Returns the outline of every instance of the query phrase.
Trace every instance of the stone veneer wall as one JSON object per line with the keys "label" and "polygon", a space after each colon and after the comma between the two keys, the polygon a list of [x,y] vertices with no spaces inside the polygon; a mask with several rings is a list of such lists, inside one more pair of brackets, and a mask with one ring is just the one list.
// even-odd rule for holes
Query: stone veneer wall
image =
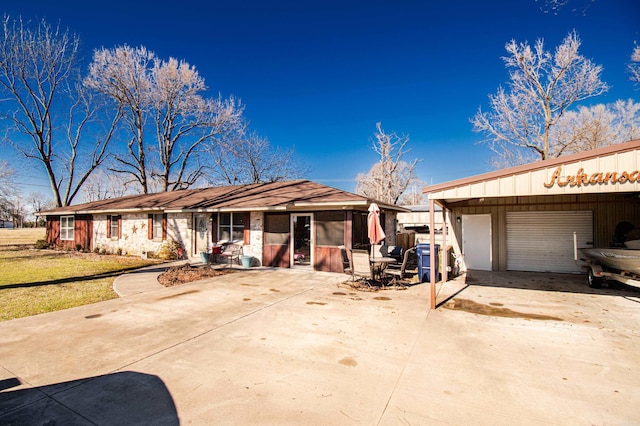
{"label": "stone veneer wall", "polygon": [[[244,245],[243,250],[244,255],[250,255],[257,259],[261,265],[263,253],[263,241],[264,219],[264,214],[261,212],[251,212],[250,223],[250,245]],[[254,264],[257,262],[254,259]]]}
{"label": "stone veneer wall", "polygon": [[[93,244],[94,250],[105,250],[110,253],[115,253],[121,248],[122,254],[133,255],[140,255],[144,252],[157,252],[161,245],[163,240],[160,238],[148,240],[148,213],[128,213],[122,215],[121,230],[122,238],[106,238],[107,215],[93,215]],[[189,254],[191,251],[191,228],[192,214],[167,214],[167,239],[177,241]]]}
{"label": "stone veneer wall", "polygon": [[193,227],[193,215],[190,213],[169,213],[167,219],[167,238],[177,241],[184,249],[186,253],[192,253],[193,235],[192,231]]}

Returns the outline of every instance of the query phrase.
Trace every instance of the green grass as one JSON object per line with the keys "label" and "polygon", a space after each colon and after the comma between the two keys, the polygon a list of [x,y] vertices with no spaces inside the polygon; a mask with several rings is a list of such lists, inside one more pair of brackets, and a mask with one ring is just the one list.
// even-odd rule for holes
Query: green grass
{"label": "green grass", "polygon": [[102,256],[93,254],[70,252],[59,252],[47,250],[6,250],[0,250],[0,263],[3,271],[0,275],[0,321],[49,312],[111,299],[118,297],[111,287],[115,277],[125,271],[156,263],[156,261],[132,257],[112,256]]}
{"label": "green grass", "polygon": [[0,231],[0,246],[23,245],[29,244],[33,245],[37,240],[46,238],[46,232],[45,228],[31,228],[9,229],[2,228]]}

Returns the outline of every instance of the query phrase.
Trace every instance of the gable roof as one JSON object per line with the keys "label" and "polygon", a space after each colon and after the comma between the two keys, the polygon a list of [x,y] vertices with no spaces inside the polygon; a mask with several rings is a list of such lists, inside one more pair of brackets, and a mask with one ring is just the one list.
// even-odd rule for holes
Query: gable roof
{"label": "gable roof", "polygon": [[366,210],[371,202],[377,202],[381,209],[401,211],[407,211],[402,207],[382,203],[365,197],[307,180],[295,180],[282,182],[201,188],[151,194],[133,195],[58,208],[40,212],[41,216],[68,214],[87,214],[143,211],[182,212],[252,211],[266,211],[325,210],[349,208],[357,210]]}
{"label": "gable roof", "polygon": [[[574,194],[617,192],[636,192],[640,190],[640,179],[638,173],[640,166],[640,139],[601,148],[532,163],[424,187],[422,192],[434,200],[444,200],[448,202],[474,198],[517,196]],[[614,182],[606,177],[615,175],[622,178]],[[627,173],[627,179],[622,179],[623,173]]]}

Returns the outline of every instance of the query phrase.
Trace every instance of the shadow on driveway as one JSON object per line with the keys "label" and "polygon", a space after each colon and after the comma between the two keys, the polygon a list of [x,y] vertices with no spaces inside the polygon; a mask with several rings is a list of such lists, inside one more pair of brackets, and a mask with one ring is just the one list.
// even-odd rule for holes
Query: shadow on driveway
{"label": "shadow on driveway", "polygon": [[495,272],[471,270],[467,273],[466,280],[467,285],[492,287],[542,291],[574,293],[616,296],[640,296],[640,288],[630,286],[611,280],[606,282],[603,288],[592,288],[587,285],[586,274],[576,274],[521,272],[508,271],[504,272]]}
{"label": "shadow on driveway", "polygon": [[87,424],[114,425],[133,424],[178,425],[179,421],[176,408],[172,396],[161,379],[154,375],[126,371],[38,387],[11,391],[5,390],[22,384],[16,377],[0,381],[0,425],[55,425],[83,425]]}

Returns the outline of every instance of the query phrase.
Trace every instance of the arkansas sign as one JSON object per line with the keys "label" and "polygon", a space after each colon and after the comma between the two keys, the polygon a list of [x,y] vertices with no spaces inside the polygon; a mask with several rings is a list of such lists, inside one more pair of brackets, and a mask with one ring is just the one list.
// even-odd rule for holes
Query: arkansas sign
{"label": "arkansas sign", "polygon": [[562,171],[562,166],[558,166],[553,173],[549,181],[543,184],[547,188],[552,188],[555,184],[559,187],[576,187],[594,185],[623,184],[629,182],[629,183],[640,182],[640,170],[628,171],[613,171],[603,172],[597,171],[590,173],[585,172],[584,168],[580,168],[575,175],[571,175],[563,176]]}

